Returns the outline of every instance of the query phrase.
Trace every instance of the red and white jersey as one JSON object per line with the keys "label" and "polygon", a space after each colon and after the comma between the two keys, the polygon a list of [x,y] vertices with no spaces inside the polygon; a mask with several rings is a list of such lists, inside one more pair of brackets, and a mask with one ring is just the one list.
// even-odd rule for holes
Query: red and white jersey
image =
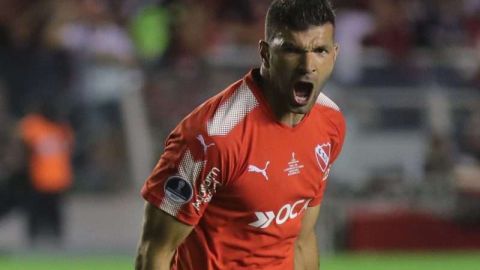
{"label": "red and white jersey", "polygon": [[200,106],[185,118],[168,137],[164,153],[142,189],[142,194],[145,199],[183,223],[194,226],[193,231],[177,250],[172,269],[184,270],[239,269],[293,269],[294,259],[294,244],[300,230],[303,216],[306,209],[320,204],[324,193],[330,168],[340,152],[345,137],[345,121],[337,105],[322,93],[311,111],[294,127],[285,126],[276,120],[254,78],[252,72]]}

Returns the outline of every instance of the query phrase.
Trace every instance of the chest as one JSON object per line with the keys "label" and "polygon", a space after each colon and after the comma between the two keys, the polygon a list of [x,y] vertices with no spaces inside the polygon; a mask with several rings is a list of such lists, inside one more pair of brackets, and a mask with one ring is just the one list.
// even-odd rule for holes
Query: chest
{"label": "chest", "polygon": [[304,204],[318,196],[323,190],[332,152],[332,142],[328,130],[312,127],[301,130],[291,131],[280,130],[274,126],[261,126],[249,133],[244,139],[237,163],[237,172],[232,180],[231,185],[227,186],[229,197],[235,201],[235,206],[247,210],[258,210],[279,209],[286,204],[295,205],[299,208]]}

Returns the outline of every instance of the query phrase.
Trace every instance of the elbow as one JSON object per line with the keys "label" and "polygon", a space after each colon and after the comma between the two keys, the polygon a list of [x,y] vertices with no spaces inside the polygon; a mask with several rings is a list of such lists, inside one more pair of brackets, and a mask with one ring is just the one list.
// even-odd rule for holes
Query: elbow
{"label": "elbow", "polygon": [[135,270],[166,269],[164,270],[170,269],[171,262],[176,249],[164,246],[158,245],[151,241],[143,241],[139,246],[135,263]]}
{"label": "elbow", "polygon": [[149,268],[147,268],[148,256],[148,252],[149,246],[150,246],[148,242],[143,242],[139,245],[135,262],[135,270],[145,270]]}
{"label": "elbow", "polygon": [[314,242],[316,242],[316,232],[313,230],[312,230],[307,233],[302,234],[296,239],[295,244],[298,248],[298,246],[303,246],[307,245],[313,241]]}
{"label": "elbow", "polygon": [[300,253],[304,252],[306,247],[307,247],[307,243],[304,242],[306,241],[298,240],[295,243],[295,252]]}
{"label": "elbow", "polygon": [[295,252],[300,254],[309,253],[316,253],[317,249],[316,233],[313,231],[307,234],[303,235],[296,239],[295,244]]}

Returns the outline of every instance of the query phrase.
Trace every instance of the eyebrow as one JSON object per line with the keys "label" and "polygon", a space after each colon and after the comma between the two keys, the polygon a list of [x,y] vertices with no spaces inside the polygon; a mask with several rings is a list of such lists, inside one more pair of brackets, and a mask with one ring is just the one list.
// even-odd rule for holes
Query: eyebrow
{"label": "eyebrow", "polygon": [[[305,48],[297,45],[294,43],[290,41],[283,41],[282,43],[278,44],[277,43],[278,48],[284,49],[287,48],[291,48],[300,51],[305,52],[309,51]],[[320,49],[323,50],[329,50],[329,46],[326,44],[322,44],[324,45],[318,45],[314,47],[310,51],[315,51]]]}
{"label": "eyebrow", "polygon": [[286,41],[282,42],[279,46],[280,47],[290,47],[299,48],[299,46],[298,46],[292,42],[288,41]]}

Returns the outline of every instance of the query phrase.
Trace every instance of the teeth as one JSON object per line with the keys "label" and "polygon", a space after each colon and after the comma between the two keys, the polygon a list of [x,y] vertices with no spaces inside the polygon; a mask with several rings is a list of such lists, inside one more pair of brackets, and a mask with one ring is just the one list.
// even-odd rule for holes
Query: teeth
{"label": "teeth", "polygon": [[295,95],[301,97],[308,97],[310,93],[309,91],[300,89],[296,89],[294,92]]}
{"label": "teeth", "polygon": [[302,105],[307,103],[308,101],[308,97],[304,97],[296,96],[295,99],[296,103],[301,104],[302,104]]}
{"label": "teeth", "polygon": [[294,87],[293,88],[293,93],[295,101],[298,105],[302,105],[302,106],[307,104],[309,99],[312,92],[313,85],[311,83],[299,81],[300,82],[295,83]]}

